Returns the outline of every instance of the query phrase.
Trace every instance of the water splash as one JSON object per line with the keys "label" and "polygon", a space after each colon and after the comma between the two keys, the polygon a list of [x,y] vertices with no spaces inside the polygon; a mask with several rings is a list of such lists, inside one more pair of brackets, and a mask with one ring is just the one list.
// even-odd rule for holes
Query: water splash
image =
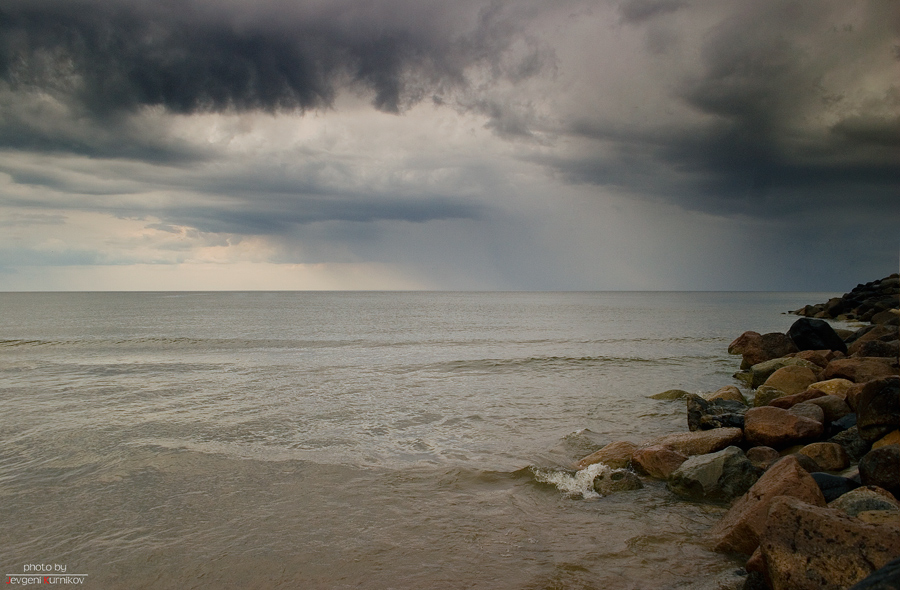
{"label": "water splash", "polygon": [[553,485],[570,497],[588,499],[595,499],[601,497],[593,488],[594,479],[600,474],[612,472],[612,468],[602,463],[596,463],[574,473],[540,468],[533,469],[535,479],[540,482]]}

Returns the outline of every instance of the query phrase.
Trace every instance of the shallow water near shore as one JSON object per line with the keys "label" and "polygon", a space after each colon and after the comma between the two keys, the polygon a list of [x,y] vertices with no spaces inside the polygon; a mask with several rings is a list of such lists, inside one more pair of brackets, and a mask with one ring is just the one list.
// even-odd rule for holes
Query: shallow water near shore
{"label": "shallow water near shore", "polygon": [[727,355],[727,344],[745,330],[785,331],[797,317],[781,313],[834,295],[823,293],[0,293],[0,515],[4,574],[20,573],[27,564],[59,564],[85,577],[88,588],[712,588],[741,564],[703,548],[702,537],[724,508],[676,501],[659,482],[648,482],[644,489],[599,498],[571,470],[571,463],[613,439],[641,440],[686,429],[683,404],[647,398],[670,387],[700,392],[731,384],[740,358]]}

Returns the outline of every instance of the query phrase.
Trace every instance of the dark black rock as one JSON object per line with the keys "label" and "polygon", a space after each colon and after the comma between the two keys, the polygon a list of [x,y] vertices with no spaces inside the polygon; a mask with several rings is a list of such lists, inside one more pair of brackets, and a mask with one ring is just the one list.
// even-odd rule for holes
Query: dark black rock
{"label": "dark black rock", "polygon": [[896,497],[900,497],[900,445],[894,444],[874,449],[865,455],[859,462],[860,481],[865,485],[876,485],[888,491]]}
{"label": "dark black rock", "polygon": [[900,557],[889,562],[884,566],[871,574],[861,581],[851,587],[849,590],[900,590]]}
{"label": "dark black rock", "polygon": [[836,499],[842,495],[859,487],[860,484],[848,478],[833,475],[821,472],[811,473],[811,475],[818,485],[825,498],[826,502],[830,502]]}
{"label": "dark black rock", "polygon": [[874,442],[890,432],[897,429],[900,422],[900,377],[889,377],[868,382],[863,388],[857,401],[857,424],[860,436],[870,442]]}
{"label": "dark black rock", "polygon": [[854,413],[850,413],[837,420],[832,421],[829,427],[831,435],[833,436],[845,431],[857,425],[857,415]]}
{"label": "dark black rock", "polygon": [[788,331],[788,335],[795,344],[799,350],[828,350],[839,351],[846,354],[847,348],[844,342],[827,322],[823,320],[807,318],[803,317],[796,321]]}
{"label": "dark black rock", "polygon": [[724,427],[733,427],[744,428],[744,414],[748,409],[746,405],[737,401],[721,399],[709,401],[695,394],[689,394],[686,398],[688,427],[690,431],[705,430]]}
{"label": "dark black rock", "polygon": [[863,439],[859,436],[858,427],[854,425],[846,430],[831,437],[827,442],[833,442],[842,446],[852,461],[857,462],[871,449],[871,443]]}

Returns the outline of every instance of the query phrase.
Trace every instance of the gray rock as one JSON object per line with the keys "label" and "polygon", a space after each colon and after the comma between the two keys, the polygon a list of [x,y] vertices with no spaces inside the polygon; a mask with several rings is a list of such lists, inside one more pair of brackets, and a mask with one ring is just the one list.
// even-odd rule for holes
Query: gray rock
{"label": "gray rock", "polygon": [[861,438],[873,443],[896,428],[900,422],[900,377],[890,377],[866,383],[857,401],[857,424]]}
{"label": "gray rock", "polygon": [[894,444],[873,449],[859,461],[860,479],[864,485],[874,485],[885,489],[896,497],[900,496],[900,445]]}
{"label": "gray rock", "polygon": [[884,490],[873,486],[863,486],[845,493],[829,503],[827,507],[841,510],[850,516],[856,516],[861,512],[877,510],[900,511],[900,503],[891,495]]}
{"label": "gray rock", "polygon": [[633,473],[624,469],[615,469],[617,470],[605,471],[596,476],[593,482],[593,488],[598,494],[607,495],[617,492],[641,489],[643,485],[638,477]]}
{"label": "gray rock", "polygon": [[725,502],[742,495],[760,478],[761,470],[755,467],[738,447],[732,446],[711,454],[692,456],[668,477],[667,488],[678,496],[688,499]]}
{"label": "gray rock", "polygon": [[831,437],[827,442],[834,442],[840,444],[845,450],[852,461],[857,462],[871,449],[871,443],[862,439],[859,435],[858,427],[854,425],[847,429]]}
{"label": "gray rock", "polygon": [[825,412],[820,406],[816,405],[809,401],[794,405],[787,411],[794,415],[811,419],[823,424],[825,423]]}
{"label": "gray rock", "polygon": [[851,491],[858,488],[860,484],[848,478],[843,477],[820,472],[816,472],[811,474],[822,493],[827,503],[830,502]]}
{"label": "gray rock", "polygon": [[731,427],[743,428],[744,423],[743,416],[747,409],[746,405],[736,401],[721,399],[709,401],[697,395],[691,394],[686,397],[688,427],[690,431],[707,430],[714,428]]}
{"label": "gray rock", "polygon": [[651,399],[661,400],[666,401],[671,401],[681,399],[691,394],[686,391],[678,389],[671,389],[666,391],[656,394],[650,396]]}

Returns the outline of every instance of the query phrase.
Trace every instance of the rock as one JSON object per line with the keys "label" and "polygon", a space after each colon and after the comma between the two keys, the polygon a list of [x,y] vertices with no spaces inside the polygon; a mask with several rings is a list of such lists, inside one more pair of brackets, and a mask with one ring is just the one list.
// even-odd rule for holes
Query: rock
{"label": "rock", "polygon": [[753,365],[748,370],[737,373],[735,377],[747,383],[748,386],[755,389],[761,385],[777,370],[783,367],[790,366],[802,366],[811,368],[814,372],[820,368],[806,359],[786,357],[784,358],[777,358]]}
{"label": "rock", "polygon": [[799,453],[793,453],[784,456],[792,456],[799,462],[801,466],[807,473],[812,474],[821,472],[822,470],[816,462],[812,458],[807,455],[802,454],[798,452]]}
{"label": "rock", "polygon": [[596,476],[593,482],[593,488],[598,494],[607,495],[617,492],[641,489],[643,485],[638,477],[633,473],[625,469],[615,469],[613,470],[603,471]]}
{"label": "rock", "polygon": [[867,341],[858,341],[849,347],[849,352],[852,357],[882,357],[897,358],[900,351],[900,342],[896,341],[886,342],[879,340],[871,340]]}
{"label": "rock", "polygon": [[836,434],[848,430],[848,429],[856,426],[856,413],[850,413],[839,419],[832,422],[831,424],[832,432]]}
{"label": "rock", "polygon": [[821,436],[824,430],[822,423],[806,418],[792,414],[786,410],[769,406],[763,406],[749,409],[746,413],[744,433],[748,443],[755,446],[761,445],[776,448],[782,448],[795,444],[814,440]]}
{"label": "rock", "polygon": [[788,411],[789,413],[798,416],[807,418],[825,425],[825,414],[822,408],[809,402],[803,402],[791,407]]}
{"label": "rock", "polygon": [[821,391],[826,394],[836,396],[846,400],[847,392],[848,390],[853,387],[854,383],[846,379],[836,378],[824,381],[820,381],[810,385],[809,389]]}
{"label": "rock", "polygon": [[877,510],[873,511],[864,511],[857,514],[857,518],[865,522],[875,524],[885,524],[900,528],[900,511],[886,510]]}
{"label": "rock", "polygon": [[744,494],[759,478],[760,472],[738,447],[732,446],[711,454],[693,456],[680,465],[676,470],[669,475],[667,482],[667,488],[676,495],[687,499],[726,502]]}
{"label": "rock", "polygon": [[743,414],[747,411],[747,406],[741,402],[719,399],[712,401],[708,401],[698,395],[690,394],[686,399],[688,427],[690,431],[707,430],[714,428],[731,427],[743,428],[744,423]]}
{"label": "rock", "polygon": [[892,323],[896,325],[898,317],[898,311],[893,309],[889,309],[875,314],[871,317],[870,321],[875,324],[883,324]]}
{"label": "rock", "polygon": [[597,463],[602,463],[614,469],[618,469],[627,467],[631,460],[632,455],[638,446],[628,441],[616,441],[605,446],[594,453],[583,458],[575,465],[578,470],[583,469],[590,465]]}
{"label": "rock", "polygon": [[[862,328],[856,332],[852,338],[847,343],[854,344],[858,342],[878,340],[889,342],[898,339],[898,331],[896,327],[881,325],[871,325]],[[851,350],[848,346],[848,352]]]}
{"label": "rock", "polygon": [[825,349],[847,353],[847,347],[843,340],[837,335],[832,327],[826,321],[807,318],[799,318],[790,328],[787,334],[799,350],[820,350]]}
{"label": "rock", "polygon": [[853,426],[831,437],[827,442],[834,442],[841,445],[845,450],[852,461],[857,462],[870,450],[872,444],[860,438],[857,426]]}
{"label": "rock", "polygon": [[789,409],[796,404],[827,395],[823,391],[810,388],[800,393],[779,397],[772,400],[766,405],[769,405],[785,409]]}
{"label": "rock", "polygon": [[821,491],[823,496],[827,502],[833,501],[845,494],[860,487],[861,484],[849,478],[820,472],[816,472],[811,474],[816,483]]}
{"label": "rock", "polygon": [[747,403],[743,395],[739,389],[732,385],[727,385],[704,397],[709,402],[720,400],[735,401],[747,406]]}
{"label": "rock", "polygon": [[824,423],[830,423],[836,421],[851,413],[851,410],[845,401],[835,396],[828,395],[811,399],[806,402],[820,407],[824,412]]}
{"label": "rock", "polygon": [[843,447],[836,443],[824,442],[818,442],[806,446],[798,452],[812,458],[822,471],[839,471],[847,468],[850,464],[850,459]]}
{"label": "rock", "polygon": [[683,390],[677,389],[671,389],[666,391],[650,396],[651,399],[670,401],[680,399],[691,394],[688,392]]}
{"label": "rock", "polygon": [[894,430],[872,444],[872,449],[875,449],[894,444],[900,444],[900,430]]}
{"label": "rock", "polygon": [[887,510],[900,511],[900,502],[886,491],[876,486],[863,486],[846,493],[829,503],[827,507],[841,510],[850,516],[856,517],[862,511]]}
{"label": "rock", "polygon": [[744,369],[756,364],[773,359],[779,358],[798,351],[797,347],[787,335],[780,333],[769,333],[761,335],[755,332],[747,331],[729,345],[728,352],[732,354],[742,354],[741,368]]}
{"label": "rock", "polygon": [[774,590],[842,590],[862,580],[900,555],[900,530],[889,526],[868,524],[847,516],[840,511],[808,504],[798,499],[781,497],[773,502],[769,516],[760,535],[759,546]]}
{"label": "rock", "polygon": [[787,366],[779,369],[766,379],[764,385],[778,389],[789,395],[797,394],[806,390],[810,385],[818,380],[816,372],[807,367],[797,366]]}
{"label": "rock", "polygon": [[897,428],[900,423],[900,378],[892,377],[884,379],[879,379],[866,383],[857,401],[857,424],[860,435],[863,439],[872,442],[876,441]]}
{"label": "rock", "polygon": [[900,559],[894,559],[853,586],[848,590],[900,590]]}
{"label": "rock", "polygon": [[687,456],[706,454],[721,450],[732,445],[738,445],[743,439],[743,434],[740,428],[718,428],[711,430],[672,434],[659,437],[651,441],[647,446],[656,445],[668,446]]}
{"label": "rock", "polygon": [[756,446],[746,450],[746,456],[754,466],[762,470],[766,470],[780,458],[780,455],[778,451],[770,447],[764,446]]}
{"label": "rock", "polygon": [[753,405],[756,407],[771,405],[774,400],[783,398],[788,396],[786,393],[776,388],[765,385],[761,385],[755,392]]}
{"label": "rock", "polygon": [[820,368],[824,368],[829,362],[835,358],[835,354],[842,355],[843,357],[843,353],[836,353],[833,351],[820,351],[806,350],[790,355],[790,356],[807,360]]}
{"label": "rock", "polygon": [[885,489],[896,497],[900,497],[900,445],[890,445],[869,451],[859,462],[860,481],[865,485],[874,485]]}
{"label": "rock", "polygon": [[709,533],[714,550],[721,552],[736,552],[751,555],[759,544],[759,536],[763,530],[770,507],[776,498],[782,496],[790,496],[818,506],[825,506],[825,500],[815,481],[800,465],[794,457],[785,457],[767,470],[760,478],[726,513],[712,528]]}
{"label": "rock", "polygon": [[830,362],[823,372],[823,379],[844,378],[857,384],[898,374],[897,368],[893,367],[888,359],[883,359],[876,357],[859,357],[853,358],[836,359]]}
{"label": "rock", "polygon": [[654,445],[638,449],[632,456],[632,465],[636,471],[658,479],[665,479],[688,459],[687,455],[665,445]]}

